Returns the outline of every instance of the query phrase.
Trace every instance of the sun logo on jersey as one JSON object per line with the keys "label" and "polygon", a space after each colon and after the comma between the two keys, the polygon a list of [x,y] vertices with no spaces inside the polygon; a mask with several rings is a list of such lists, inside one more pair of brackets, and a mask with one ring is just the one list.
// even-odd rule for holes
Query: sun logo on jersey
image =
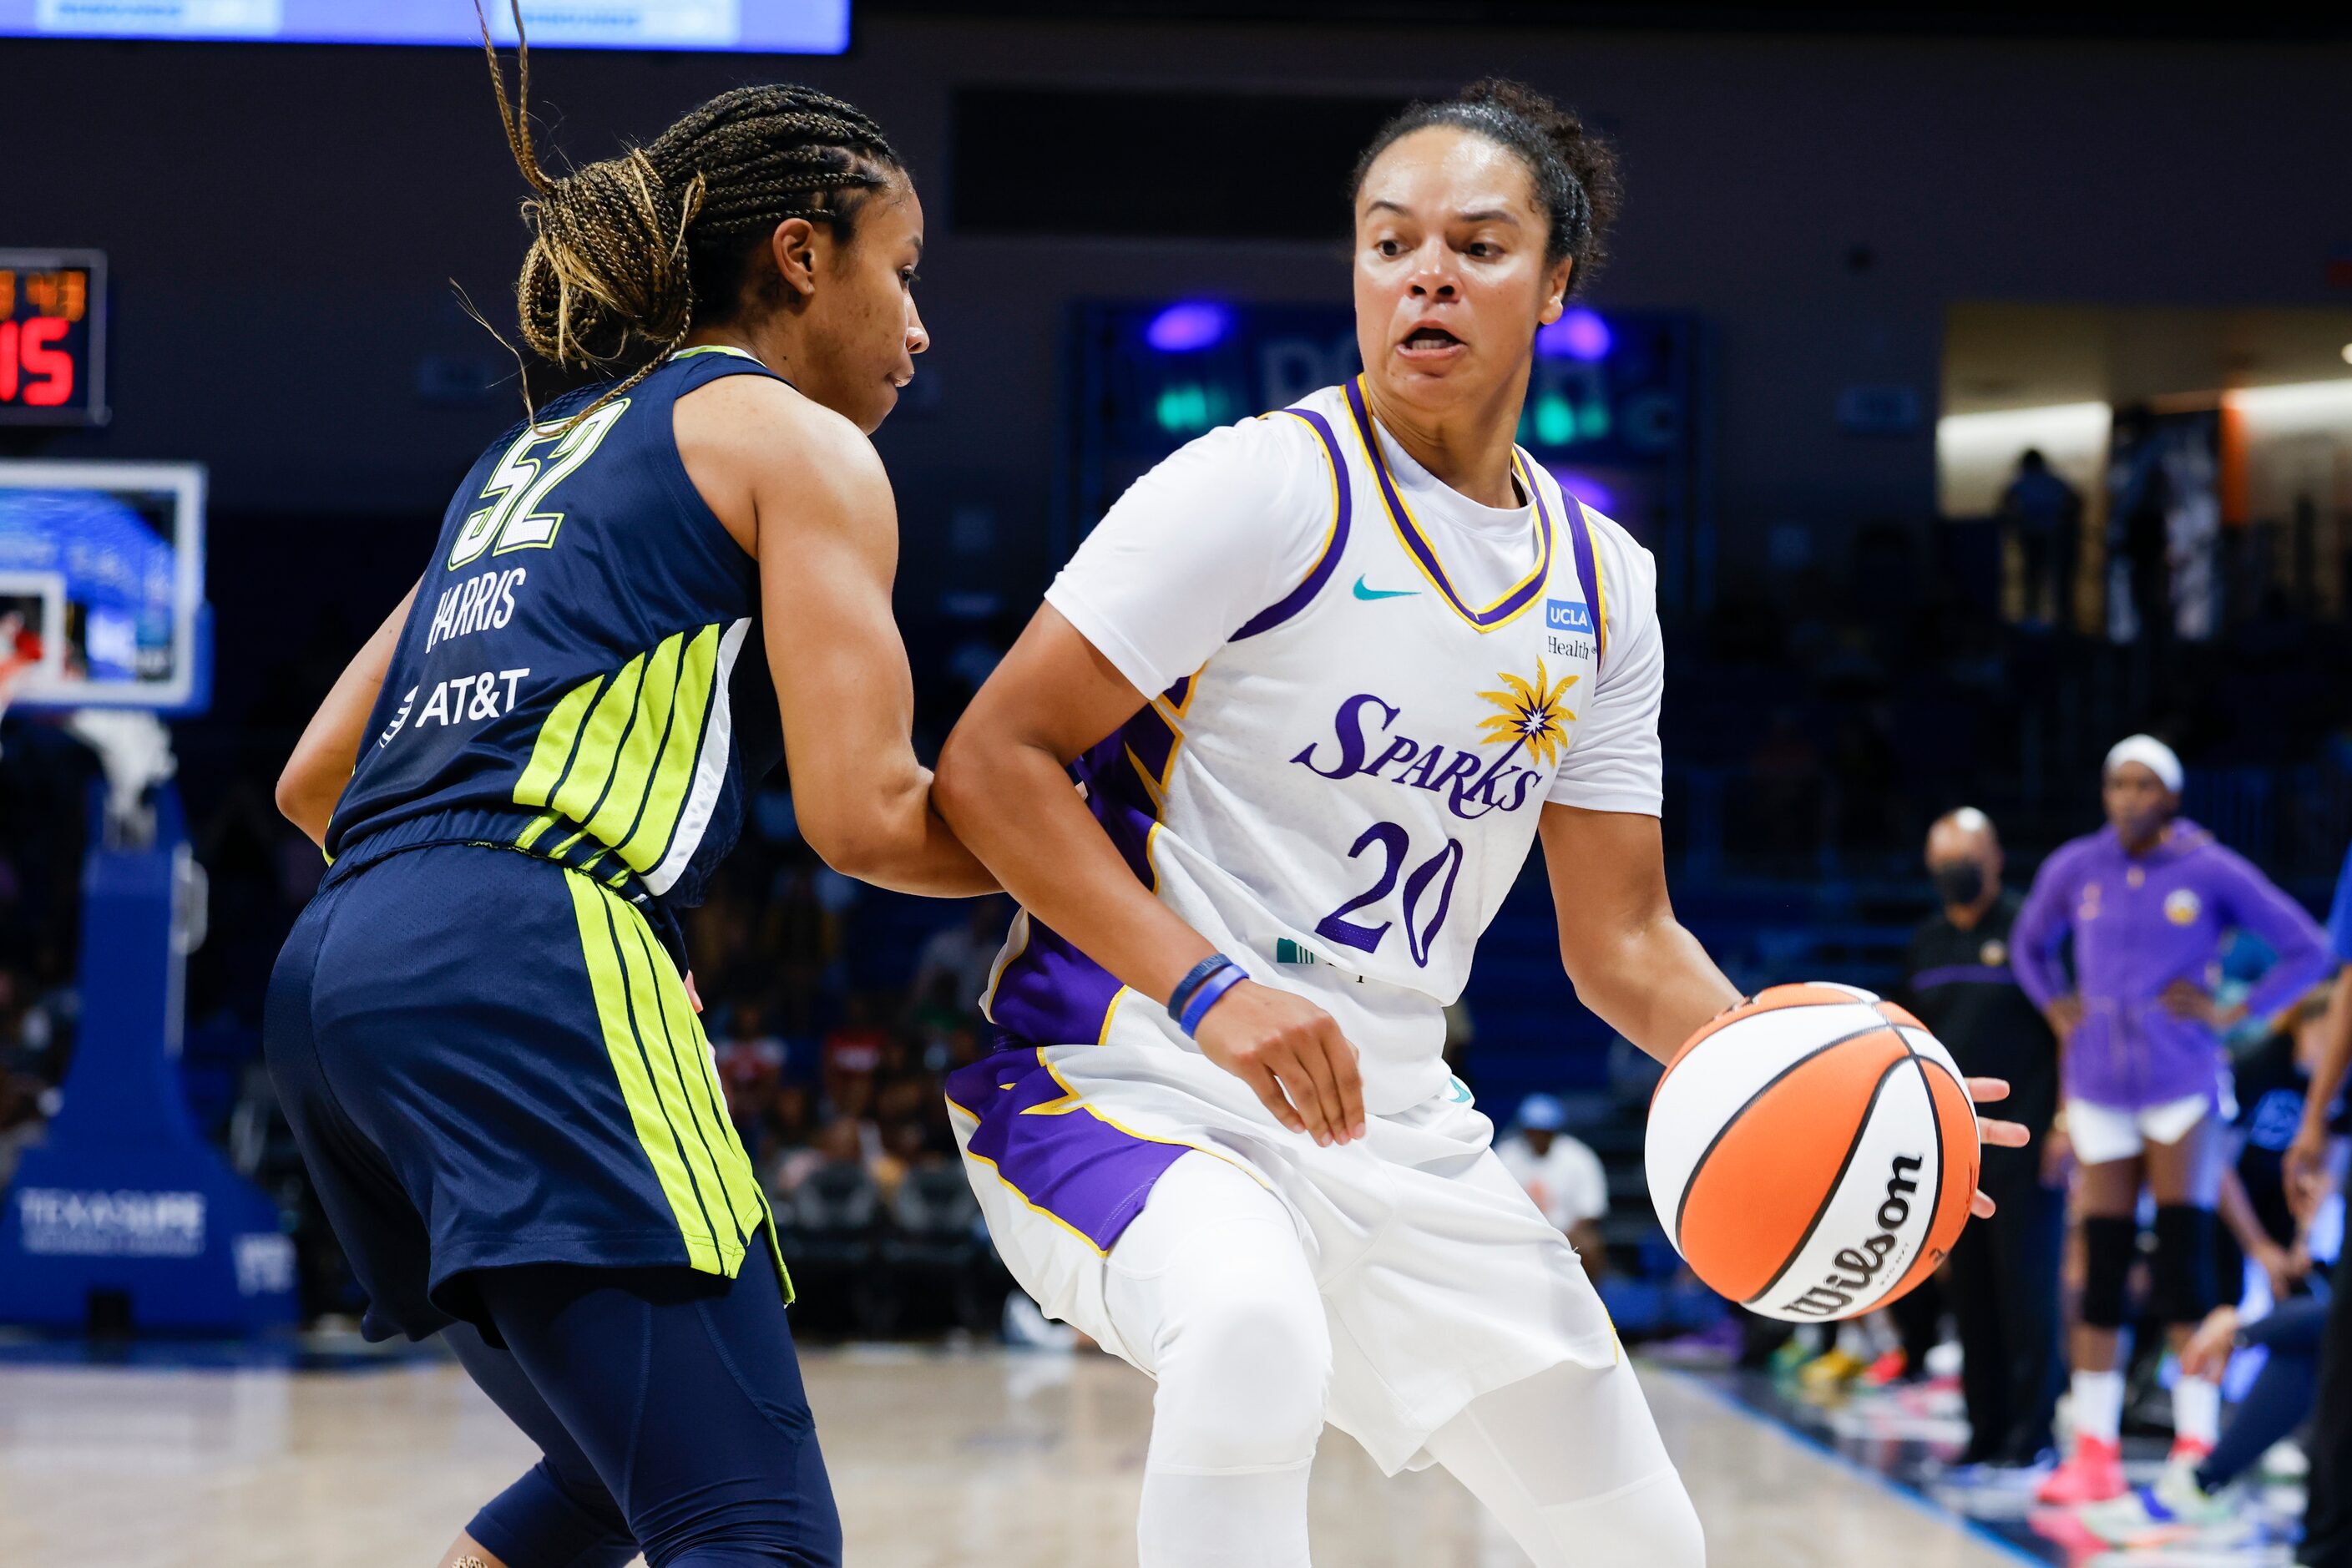
{"label": "sun logo on jersey", "polygon": [[1576,721],[1577,715],[1562,703],[1569,688],[1580,678],[1574,672],[1562,677],[1556,686],[1549,684],[1545,664],[1539,658],[1533,683],[1507,672],[1497,672],[1507,689],[1477,693],[1502,710],[1481,721],[1482,744],[1507,742],[1525,745],[1528,755],[1543,767],[1554,766],[1566,736],[1566,725]]}

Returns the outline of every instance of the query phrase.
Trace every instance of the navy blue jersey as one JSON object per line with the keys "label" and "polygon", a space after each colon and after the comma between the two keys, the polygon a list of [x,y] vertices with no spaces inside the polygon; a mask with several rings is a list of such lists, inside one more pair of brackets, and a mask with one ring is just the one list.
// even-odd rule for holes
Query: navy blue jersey
{"label": "navy blue jersey", "polygon": [[572,394],[505,435],[478,459],[452,500],[383,684],[353,776],[332,816],[325,844],[338,877],[395,851],[442,842],[505,845],[586,873],[635,900],[691,905],[739,833],[746,793],[782,754],[781,725],[760,637],[758,567],[698,496],[673,437],[673,406],[682,395],[725,375],[771,373],[740,351],[709,346],[679,353],[626,393],[572,423],[598,389]]}

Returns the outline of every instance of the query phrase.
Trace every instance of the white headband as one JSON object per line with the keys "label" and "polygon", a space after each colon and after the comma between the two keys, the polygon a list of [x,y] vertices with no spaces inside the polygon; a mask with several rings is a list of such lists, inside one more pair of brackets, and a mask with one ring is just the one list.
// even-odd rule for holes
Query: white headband
{"label": "white headband", "polygon": [[2132,735],[2116,743],[2106,755],[2102,770],[2104,777],[2126,763],[2138,763],[2153,773],[2169,793],[2178,794],[2183,789],[2184,775],[2181,763],[2171,748],[2152,736],[2144,733]]}

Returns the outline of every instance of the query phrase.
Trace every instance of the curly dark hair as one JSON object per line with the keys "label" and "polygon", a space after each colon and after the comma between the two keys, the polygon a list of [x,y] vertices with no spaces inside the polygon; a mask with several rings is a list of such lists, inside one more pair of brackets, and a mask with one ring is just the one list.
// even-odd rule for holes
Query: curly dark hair
{"label": "curly dark hair", "polygon": [[1521,83],[1491,77],[1468,85],[1448,100],[1414,102],[1381,127],[1357,162],[1350,185],[1350,201],[1360,197],[1372,164],[1382,153],[1403,137],[1433,126],[1452,126],[1478,134],[1516,154],[1528,171],[1538,204],[1549,216],[1546,264],[1573,259],[1569,292],[1574,295],[1605,258],[1607,237],[1622,200],[1622,185],[1614,147],[1586,127],[1578,114]]}
{"label": "curly dark hair", "polygon": [[[511,100],[485,16],[483,37],[509,146],[534,194],[521,207],[533,236],[516,289],[522,338],[536,353],[566,369],[613,374],[640,360],[636,372],[605,395],[625,392],[684,342],[695,324],[726,321],[736,311],[749,268],[761,262],[776,226],[794,216],[827,226],[846,243],[866,195],[904,175],[904,165],[876,121],[842,100],[794,84],[747,87],[725,92],[688,112],[647,145],[551,177],[540,163],[528,117],[530,59],[527,41],[520,50],[517,89]],[[520,38],[521,0],[509,0]]]}

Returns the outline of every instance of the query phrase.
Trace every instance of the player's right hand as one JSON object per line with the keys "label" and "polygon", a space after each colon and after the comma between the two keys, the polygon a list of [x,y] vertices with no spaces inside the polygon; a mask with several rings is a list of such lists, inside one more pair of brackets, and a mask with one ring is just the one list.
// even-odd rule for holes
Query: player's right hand
{"label": "player's right hand", "polygon": [[1305,999],[1276,988],[1244,980],[1216,1000],[1193,1034],[1205,1057],[1250,1086],[1269,1111],[1285,1128],[1311,1134],[1319,1145],[1343,1143],[1363,1136],[1366,1129],[1360,1076],[1356,1051],[1329,1016]]}

